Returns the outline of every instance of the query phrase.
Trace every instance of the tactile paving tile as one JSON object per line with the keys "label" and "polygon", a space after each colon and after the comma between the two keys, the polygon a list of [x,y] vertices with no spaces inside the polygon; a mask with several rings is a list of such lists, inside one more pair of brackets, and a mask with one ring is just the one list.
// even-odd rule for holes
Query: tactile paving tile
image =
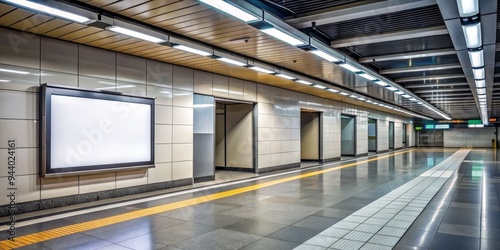
{"label": "tactile paving tile", "polygon": [[363,223],[368,224],[378,225],[382,226],[386,224],[389,220],[389,219],[372,218],[371,218],[367,220]]}
{"label": "tactile paving tile", "polygon": [[341,221],[332,226],[334,228],[344,229],[351,230],[358,226],[360,223],[349,222],[343,221]]}
{"label": "tactile paving tile", "polygon": [[392,247],[381,245],[374,244],[370,243],[366,243],[361,249],[362,250],[392,250]]}
{"label": "tactile paving tile", "polygon": [[365,242],[369,240],[374,234],[362,232],[356,231],[351,231],[350,233],[346,234],[343,238],[343,239],[347,239],[352,240]]}
{"label": "tactile paving tile", "polygon": [[329,228],[320,233],[319,235],[322,235],[330,237],[339,238],[343,237],[345,235],[351,231],[349,230],[334,228],[330,227],[332,228]]}
{"label": "tactile paving tile", "polygon": [[406,232],[406,228],[403,228],[387,227],[388,226],[384,227],[376,234],[383,235],[391,236],[396,237],[397,237],[401,238]]}
{"label": "tactile paving tile", "polygon": [[396,237],[387,236],[383,235],[375,235],[368,241],[371,243],[377,244],[380,245],[384,245],[392,247],[396,245],[400,238]]}
{"label": "tactile paving tile", "polygon": [[342,250],[356,250],[360,249],[363,245],[365,243],[361,242],[344,239],[340,239],[340,240],[333,244],[330,248]]}
{"label": "tactile paving tile", "polygon": [[337,241],[340,239],[338,238],[328,237],[326,236],[318,235],[306,241],[305,244],[319,246],[328,248],[329,247]]}
{"label": "tactile paving tile", "polygon": [[375,234],[376,233],[383,227],[379,225],[363,224],[361,224],[353,230],[363,232]]}

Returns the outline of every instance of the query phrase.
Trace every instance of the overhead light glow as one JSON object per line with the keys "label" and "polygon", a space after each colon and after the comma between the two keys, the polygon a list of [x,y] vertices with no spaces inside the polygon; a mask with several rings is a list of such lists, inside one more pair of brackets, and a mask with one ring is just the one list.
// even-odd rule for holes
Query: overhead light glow
{"label": "overhead light glow", "polygon": [[484,88],[485,86],[485,80],[477,80],[475,81],[476,87],[477,88]]}
{"label": "overhead light glow", "polygon": [[129,29],[117,26],[112,26],[108,28],[109,30],[122,34],[133,37],[143,40],[155,43],[158,43],[167,42],[163,39],[159,38],[149,35],[136,31]]}
{"label": "overhead light glow", "polygon": [[363,72],[364,73],[359,73],[358,75],[368,80],[375,81],[373,80],[377,80],[378,79],[368,74]]}
{"label": "overhead light glow", "polygon": [[406,93],[402,91],[398,91],[394,93],[400,95],[401,95]]}
{"label": "overhead light glow", "polygon": [[402,96],[402,97],[407,98],[411,98],[411,96],[406,94],[405,94],[403,95]]}
{"label": "overhead light glow", "polygon": [[398,89],[396,87],[390,86],[385,88],[388,88],[386,89],[393,91],[397,91]]}
{"label": "overhead light glow", "polygon": [[296,82],[307,85],[313,85],[313,83],[307,81],[301,80],[296,80]]}
{"label": "overhead light glow", "polygon": [[479,13],[479,7],[478,0],[457,0],[458,9],[459,11],[459,15],[462,17],[469,17],[475,15]]}
{"label": "overhead light glow", "polygon": [[351,94],[349,97],[354,98],[358,98],[358,96],[354,95]]}
{"label": "overhead light glow", "polygon": [[350,71],[355,73],[360,71],[359,69],[353,66],[346,63],[343,63],[338,65]]}
{"label": "overhead light glow", "polygon": [[336,58],[335,57],[328,54],[327,53],[320,50],[311,50],[311,54],[312,53],[328,61],[333,62],[339,62],[340,60]]}
{"label": "overhead light glow", "polygon": [[273,71],[262,68],[254,66],[248,68],[250,68],[250,69],[260,72],[270,74],[275,72]]}
{"label": "overhead light glow", "polygon": [[351,95],[348,93],[344,92],[340,92],[340,94],[346,96]]}
{"label": "overhead light glow", "polygon": [[482,45],[481,32],[481,24],[482,23],[478,22],[476,23],[462,26],[463,31],[465,36],[466,42],[468,48],[476,48],[481,46]]}
{"label": "overhead light glow", "polygon": [[267,34],[272,36],[280,40],[288,43],[295,46],[304,44],[304,42],[285,33],[273,27],[271,28],[260,30]]}
{"label": "overhead light glow", "polygon": [[384,87],[390,85],[385,82],[380,80],[378,80],[374,82],[379,85]]}
{"label": "overhead light glow", "polygon": [[358,97],[357,99],[361,101],[365,101],[366,99],[362,97]]}
{"label": "overhead light glow", "polygon": [[473,71],[474,79],[478,80],[479,79],[485,79],[485,72],[484,68],[479,68],[477,69],[472,69]]}
{"label": "overhead light glow", "polygon": [[484,88],[477,88],[477,93],[478,95],[482,95],[486,94],[486,89]]}
{"label": "overhead light glow", "polygon": [[478,97],[478,99],[486,99],[486,95],[484,94],[479,94]]}
{"label": "overhead light glow", "polygon": [[217,59],[217,60],[225,62],[231,64],[238,66],[245,66],[248,64],[241,62],[231,59],[222,57],[218,58]]}
{"label": "overhead light glow", "polygon": [[327,89],[327,87],[323,86],[324,85],[314,84],[313,87],[320,89]]}
{"label": "overhead light glow", "polygon": [[173,45],[173,48],[181,50],[195,54],[203,56],[209,56],[213,54],[204,51],[189,47],[184,45],[176,44],[177,45]]}
{"label": "overhead light glow", "polygon": [[341,92],[335,89],[328,88],[327,91],[329,91],[334,93],[338,93]]}
{"label": "overhead light glow", "polygon": [[12,70],[0,68],[0,72],[12,73],[17,74],[21,74],[25,75],[30,73],[31,72],[22,71]]}
{"label": "overhead light glow", "polygon": [[276,74],[276,76],[287,79],[292,80],[297,78],[284,74],[279,73],[281,74]]}
{"label": "overhead light glow", "polygon": [[8,80],[0,79],[0,82],[11,82],[11,80]]}
{"label": "overhead light glow", "polygon": [[220,0],[199,0],[228,14],[246,22],[253,21],[257,20],[258,18],[257,17],[242,10],[232,5],[227,2]]}
{"label": "overhead light glow", "polygon": [[50,15],[57,16],[62,18],[80,23],[85,23],[91,20],[89,18],[78,15],[68,12],[54,8],[44,5],[29,1],[23,0],[6,0],[6,2],[8,2],[28,8],[36,11],[37,12],[41,12],[46,13]]}
{"label": "overhead light glow", "polygon": [[483,50],[480,50],[476,51],[468,51],[471,63],[471,66],[474,68],[479,68],[484,66],[484,59]]}

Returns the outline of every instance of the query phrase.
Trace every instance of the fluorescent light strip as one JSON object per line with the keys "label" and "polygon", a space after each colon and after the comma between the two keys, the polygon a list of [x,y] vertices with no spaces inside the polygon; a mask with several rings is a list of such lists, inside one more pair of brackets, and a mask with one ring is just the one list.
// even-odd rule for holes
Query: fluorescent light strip
{"label": "fluorescent light strip", "polygon": [[359,98],[355,95],[352,94],[348,97],[355,98]]}
{"label": "fluorescent light strip", "polygon": [[254,66],[248,68],[250,68],[250,69],[260,72],[270,74],[275,72],[270,70],[269,70]]}
{"label": "fluorescent light strip", "polygon": [[248,64],[240,62],[232,59],[221,57],[219,58],[217,58],[217,60],[225,62],[231,64],[238,66],[245,66]]}
{"label": "fluorescent light strip", "polygon": [[21,74],[25,75],[30,73],[31,72],[21,71],[14,70],[4,69],[0,68],[0,72],[13,73],[17,74]]}
{"label": "fluorescent light strip", "polygon": [[476,51],[468,51],[472,67],[475,68],[483,67],[484,65],[484,59],[483,50],[480,50]]}
{"label": "fluorescent light strip", "polygon": [[394,93],[400,95],[401,95],[406,93],[402,91],[398,91]]}
{"label": "fluorescent light strip", "polygon": [[468,48],[476,48],[481,46],[482,45],[481,32],[481,24],[482,23],[478,22],[474,24],[466,25],[462,26],[463,31],[465,36],[466,43]]}
{"label": "fluorescent light strip", "polygon": [[296,82],[306,85],[313,85],[313,83],[307,81],[301,80],[296,80]]}
{"label": "fluorescent light strip", "polygon": [[205,3],[226,13],[246,22],[258,20],[258,18],[257,17],[238,8],[224,1],[220,0],[200,0],[200,1]]}
{"label": "fluorescent light strip", "polygon": [[410,99],[408,98],[412,98],[410,97],[412,96],[405,94],[403,95],[402,96],[402,97]]}
{"label": "fluorescent light strip", "polygon": [[375,83],[379,85],[384,87],[389,85],[389,84],[383,81],[379,80],[375,81]]}
{"label": "fluorescent light strip", "polygon": [[485,80],[477,80],[475,81],[476,87],[477,88],[484,88],[485,86]]}
{"label": "fluorescent light strip", "polygon": [[334,93],[339,93],[340,91],[333,89],[329,89],[331,88],[328,89],[326,90]]}
{"label": "fluorescent light strip", "polygon": [[44,5],[29,1],[23,0],[5,0],[5,1],[31,9],[37,12],[41,12],[60,17],[69,20],[74,21],[80,23],[85,23],[91,20],[92,19],[75,14],[58,9],[54,8]]}
{"label": "fluorescent light strip", "polygon": [[396,87],[390,86],[385,88],[388,88],[386,89],[393,91],[397,91],[398,89]]}
{"label": "fluorescent light strip", "polygon": [[377,80],[378,79],[368,74],[363,72],[364,73],[359,73],[358,75],[368,80],[375,81],[373,80]]}
{"label": "fluorescent light strip", "polygon": [[305,43],[300,40],[289,35],[273,27],[274,28],[269,28],[261,30],[263,32],[276,38],[280,40],[288,43],[295,46],[299,45],[303,45]]}
{"label": "fluorescent light strip", "polygon": [[279,73],[280,74],[276,74],[276,76],[290,80],[296,79],[296,78],[285,74]]}
{"label": "fluorescent light strip", "polygon": [[328,61],[333,62],[339,62],[340,60],[328,54],[327,53],[320,50],[313,50],[310,52]]}
{"label": "fluorescent light strip", "polygon": [[346,96],[351,95],[348,93],[344,92],[340,92],[340,94]]}
{"label": "fluorescent light strip", "polygon": [[477,94],[482,95],[486,94],[486,89],[484,88],[477,88],[476,91],[477,89]]}
{"label": "fluorescent light strip", "polygon": [[485,77],[485,72],[484,68],[480,68],[476,69],[472,69],[473,71],[474,79],[484,79]]}
{"label": "fluorescent light strip", "polygon": [[355,73],[360,71],[359,69],[353,66],[346,63],[343,63],[338,65],[350,71]]}
{"label": "fluorescent light strip", "polygon": [[324,85],[314,84],[313,87],[320,89],[327,89],[327,87],[323,86]]}
{"label": "fluorescent light strip", "polygon": [[129,29],[117,26],[112,26],[106,29],[122,34],[136,38],[147,41],[155,43],[158,43],[167,42],[163,39],[159,38],[149,35],[136,31]]}
{"label": "fluorescent light strip", "polygon": [[203,56],[209,56],[213,54],[200,50],[185,46],[186,45],[184,45],[177,44],[172,46],[173,48],[181,50],[195,54]]}
{"label": "fluorescent light strip", "polygon": [[479,7],[478,0],[457,0],[458,9],[459,11],[459,15],[462,17],[467,17],[475,15],[479,13]]}
{"label": "fluorescent light strip", "polygon": [[358,97],[357,99],[361,101],[365,101],[366,99],[362,97]]}

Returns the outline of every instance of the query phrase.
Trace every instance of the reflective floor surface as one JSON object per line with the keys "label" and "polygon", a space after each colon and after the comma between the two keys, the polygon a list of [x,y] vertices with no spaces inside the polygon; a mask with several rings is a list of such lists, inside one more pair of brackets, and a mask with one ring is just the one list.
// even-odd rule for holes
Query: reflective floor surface
{"label": "reflective floor surface", "polygon": [[[344,249],[369,248],[362,244],[345,246],[339,243],[343,236],[326,235],[328,242],[304,247],[306,242],[319,235],[324,235],[326,230],[363,211],[369,211],[368,206],[385,201],[387,195],[423,175],[458,151],[458,149],[420,148],[393,152],[355,159],[349,162],[334,163],[290,173],[211,187],[195,192],[190,192],[90,213],[83,211],[79,215],[66,217],[62,213],[61,218],[17,228],[18,239],[28,242],[21,249],[272,249]],[[470,151],[456,171],[447,175],[437,193],[414,215],[416,219],[394,239],[392,243],[378,242],[378,249],[500,249],[500,165],[496,162],[497,152],[481,149]],[[348,233],[354,241],[362,241],[363,234]],[[7,233],[3,231],[0,239],[7,239]],[[399,204],[392,203],[387,205],[394,207]]]}

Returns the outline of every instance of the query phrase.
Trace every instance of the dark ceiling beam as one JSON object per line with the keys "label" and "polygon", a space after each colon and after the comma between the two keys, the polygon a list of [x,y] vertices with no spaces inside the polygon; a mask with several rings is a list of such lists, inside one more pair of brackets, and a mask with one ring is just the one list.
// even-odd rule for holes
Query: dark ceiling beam
{"label": "dark ceiling beam", "polygon": [[464,83],[435,83],[417,84],[407,84],[403,86],[408,89],[420,88],[424,88],[441,87],[446,87],[465,86],[469,86],[467,82],[462,82]]}
{"label": "dark ceiling beam", "polygon": [[452,55],[456,54],[456,51],[452,48],[450,49],[427,50],[422,51],[402,53],[382,55],[377,56],[365,57],[359,59],[360,64],[361,63],[367,63],[387,61],[398,60],[405,60],[417,58],[421,58],[439,56],[448,55]]}
{"label": "dark ceiling beam", "polygon": [[340,48],[354,46],[386,42],[395,41],[425,37],[448,34],[448,31],[445,26],[438,26],[434,27],[394,32],[382,34],[366,36],[349,38],[345,39],[335,40],[331,42],[331,47],[336,48]]}
{"label": "dark ceiling beam", "polygon": [[416,81],[433,80],[452,79],[461,78],[465,78],[465,75],[463,74],[446,74],[442,75],[435,75],[421,76],[407,77],[394,79],[395,82],[405,82]]}
{"label": "dark ceiling beam", "polygon": [[297,28],[304,28],[311,27],[311,22],[316,22],[316,25],[322,25],[336,23],[344,21],[374,16],[385,15],[391,13],[429,6],[436,4],[436,0],[392,0],[377,2],[369,0],[367,1],[363,1],[352,4],[348,4],[337,7],[331,8],[326,11],[301,14],[299,17],[291,19],[287,19],[286,22]]}
{"label": "dark ceiling beam", "polygon": [[419,90],[413,92],[417,94],[426,93],[434,93],[451,92],[463,92],[470,91],[470,88],[445,88],[441,89],[435,88],[437,89],[433,89]]}
{"label": "dark ceiling beam", "polygon": [[454,64],[444,64],[438,65],[440,64],[434,65],[423,66],[417,67],[397,68],[396,68],[380,70],[379,73],[382,74],[394,74],[398,73],[417,72],[428,71],[443,70],[450,69],[461,68],[461,65],[458,63]]}

